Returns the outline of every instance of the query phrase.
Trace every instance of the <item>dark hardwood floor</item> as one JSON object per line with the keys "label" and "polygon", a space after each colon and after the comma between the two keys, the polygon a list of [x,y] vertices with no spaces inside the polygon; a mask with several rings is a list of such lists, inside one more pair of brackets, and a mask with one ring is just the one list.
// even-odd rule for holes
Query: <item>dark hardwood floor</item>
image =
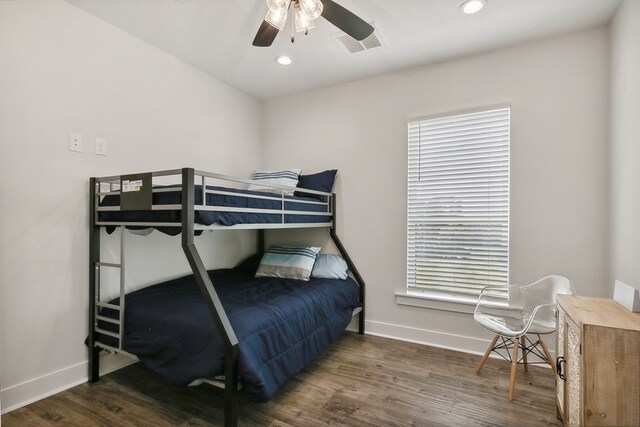
{"label": "dark hardwood floor", "polygon": [[[528,373],[519,368],[514,401],[509,403],[507,396],[510,365],[506,361],[489,359],[479,376],[473,369],[479,360],[478,356],[377,337],[346,333],[311,366],[281,388],[272,401],[259,404],[242,397],[239,425],[292,426],[336,425],[363,426],[415,425],[422,426],[522,426],[561,425],[556,419],[554,399],[554,379],[552,370],[531,366]],[[168,385],[138,364],[103,377],[97,384],[83,384],[2,416],[3,426],[166,426],[188,426],[221,425],[223,417],[222,391],[212,386],[178,387]]]}

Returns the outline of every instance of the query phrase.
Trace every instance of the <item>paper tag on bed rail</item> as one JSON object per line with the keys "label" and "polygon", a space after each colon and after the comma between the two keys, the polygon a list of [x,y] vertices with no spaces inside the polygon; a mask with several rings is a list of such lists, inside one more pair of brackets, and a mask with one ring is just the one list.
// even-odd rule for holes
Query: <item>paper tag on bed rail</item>
{"label": "paper tag on bed rail", "polygon": [[121,192],[120,207],[122,211],[141,210],[151,210],[152,206],[152,173],[145,173],[143,174],[124,175],[120,176]]}
{"label": "paper tag on bed rail", "polygon": [[123,180],[122,183],[122,192],[126,192],[139,191],[143,186],[143,181],[141,180]]}

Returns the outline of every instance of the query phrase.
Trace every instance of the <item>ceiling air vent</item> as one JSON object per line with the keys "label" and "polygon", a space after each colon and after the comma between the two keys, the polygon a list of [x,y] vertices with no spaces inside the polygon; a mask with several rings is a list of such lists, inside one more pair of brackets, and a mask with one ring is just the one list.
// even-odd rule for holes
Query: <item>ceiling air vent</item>
{"label": "ceiling air vent", "polygon": [[340,32],[332,35],[336,41],[345,52],[350,55],[354,54],[358,54],[368,50],[383,46],[385,45],[379,32],[374,23],[370,23],[375,29],[373,33],[365,39],[361,41],[356,40],[343,32]]}

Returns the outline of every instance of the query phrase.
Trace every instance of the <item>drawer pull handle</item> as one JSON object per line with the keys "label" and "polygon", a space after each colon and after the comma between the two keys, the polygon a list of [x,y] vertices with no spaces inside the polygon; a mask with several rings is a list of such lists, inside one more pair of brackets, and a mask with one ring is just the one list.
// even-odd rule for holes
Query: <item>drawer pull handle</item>
{"label": "drawer pull handle", "polygon": [[557,374],[561,380],[566,381],[566,377],[563,373],[562,364],[566,364],[566,360],[565,358],[560,356],[561,357],[557,357],[556,364],[556,368]]}

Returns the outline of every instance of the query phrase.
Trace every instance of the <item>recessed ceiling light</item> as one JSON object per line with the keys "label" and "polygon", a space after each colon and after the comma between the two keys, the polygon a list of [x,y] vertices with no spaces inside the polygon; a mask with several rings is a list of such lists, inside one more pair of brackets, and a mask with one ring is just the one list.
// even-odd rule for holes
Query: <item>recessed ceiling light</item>
{"label": "recessed ceiling light", "polygon": [[292,63],[292,59],[289,57],[285,55],[283,55],[276,57],[275,60],[278,64],[283,65],[289,65]]}
{"label": "recessed ceiling light", "polygon": [[460,7],[460,9],[463,13],[468,14],[473,14],[478,12],[483,8],[485,4],[485,0],[466,0]]}

